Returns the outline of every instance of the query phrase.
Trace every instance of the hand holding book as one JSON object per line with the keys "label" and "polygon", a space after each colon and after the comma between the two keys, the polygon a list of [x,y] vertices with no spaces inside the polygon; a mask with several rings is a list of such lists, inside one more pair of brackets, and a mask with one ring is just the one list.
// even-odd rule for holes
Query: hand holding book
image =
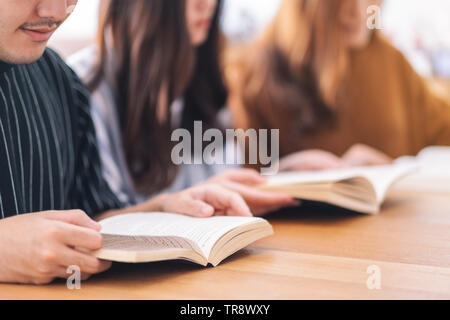
{"label": "hand holding book", "polygon": [[209,181],[220,185],[230,190],[238,193],[245,201],[254,215],[259,216],[271,212],[276,211],[282,208],[290,206],[297,206],[301,203],[289,196],[278,193],[259,190],[254,187],[267,182],[267,177],[260,175],[257,171],[250,169],[237,169],[235,170],[229,170],[210,179]]}

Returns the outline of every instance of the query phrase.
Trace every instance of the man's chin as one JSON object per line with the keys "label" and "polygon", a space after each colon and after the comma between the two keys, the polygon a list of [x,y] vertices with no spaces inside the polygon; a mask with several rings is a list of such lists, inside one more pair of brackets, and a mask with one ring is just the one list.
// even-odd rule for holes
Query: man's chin
{"label": "man's chin", "polygon": [[40,59],[44,52],[46,47],[46,43],[38,46],[34,46],[31,48],[25,48],[12,51],[10,50],[6,53],[6,57],[2,60],[7,63],[20,65],[23,64],[29,64],[34,62]]}
{"label": "man's chin", "polygon": [[40,59],[42,56],[45,50],[46,46],[44,45],[42,48],[42,49],[30,51],[25,53],[26,54],[22,56],[18,64],[29,64],[34,62]]}

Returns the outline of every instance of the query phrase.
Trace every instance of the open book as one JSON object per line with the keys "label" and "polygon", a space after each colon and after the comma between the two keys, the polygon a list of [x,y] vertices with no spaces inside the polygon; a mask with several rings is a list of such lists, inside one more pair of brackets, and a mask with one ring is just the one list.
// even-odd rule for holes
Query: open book
{"label": "open book", "polygon": [[416,164],[398,164],[385,166],[367,167],[362,167],[346,169],[325,171],[303,172],[291,172],[281,173],[275,176],[269,178],[268,182],[259,188],[263,190],[283,193],[299,199],[323,202],[361,213],[374,214],[378,213],[389,189],[393,183],[418,169]]}
{"label": "open book", "polygon": [[97,257],[104,260],[133,263],[180,259],[187,260],[205,266],[209,264],[216,266],[224,259],[255,241],[274,233],[272,227],[266,220],[261,218],[245,217],[225,217],[195,218],[177,214],[161,213],[134,213],[112,217],[99,222],[102,226],[103,245],[101,249],[93,253]]}

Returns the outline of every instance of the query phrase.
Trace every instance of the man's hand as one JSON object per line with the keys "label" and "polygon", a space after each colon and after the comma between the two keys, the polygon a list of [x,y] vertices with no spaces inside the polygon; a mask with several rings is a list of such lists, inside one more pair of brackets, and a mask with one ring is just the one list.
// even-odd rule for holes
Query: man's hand
{"label": "man's hand", "polygon": [[257,171],[249,169],[238,169],[227,171],[210,179],[209,181],[221,185],[221,186],[238,193],[246,202],[253,214],[260,215],[278,210],[284,207],[297,206],[301,203],[291,197],[278,193],[269,192],[258,190],[254,187],[267,182],[266,178],[260,175]]}
{"label": "man's hand", "polygon": [[57,278],[66,278],[71,275],[66,273],[67,268],[72,265],[79,266],[84,277],[105,271],[111,266],[110,262],[100,260],[75,248],[94,251],[102,246],[102,237],[99,232],[101,228],[99,224],[89,218],[84,212],[77,210],[71,211],[57,211],[26,214],[0,220],[0,282],[19,283],[46,284]]}

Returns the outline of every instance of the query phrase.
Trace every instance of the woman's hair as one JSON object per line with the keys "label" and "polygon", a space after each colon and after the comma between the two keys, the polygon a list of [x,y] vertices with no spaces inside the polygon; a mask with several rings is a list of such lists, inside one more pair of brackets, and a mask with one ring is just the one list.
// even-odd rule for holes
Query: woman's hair
{"label": "woman's hair", "polygon": [[[88,85],[91,91],[96,89],[105,75],[107,68],[113,67],[112,73],[116,88],[115,97],[122,134],[126,160],[137,190],[143,193],[149,194],[163,190],[172,183],[177,173],[177,168],[171,160],[171,149],[173,145],[171,141],[172,126],[170,104],[180,97],[184,96],[184,106],[181,127],[192,130],[194,121],[203,121],[205,126],[218,126],[216,120],[218,111],[224,106],[227,97],[220,66],[220,58],[222,39],[219,30],[220,0],[217,11],[213,19],[209,36],[205,43],[196,48],[191,43],[186,21],[185,0],[107,0],[102,2],[100,10],[100,21],[98,38],[99,52],[99,61],[95,72]],[[109,65],[111,56],[113,64]]]}
{"label": "woman's hair", "polygon": [[255,43],[250,50],[251,54],[247,53],[241,66],[243,70],[241,97],[245,106],[265,110],[276,108],[283,113],[283,109],[293,111],[298,114],[297,125],[300,131],[310,131],[315,129],[320,122],[333,119],[334,108],[342,92],[340,84],[345,76],[347,65],[347,58],[339,30],[339,20],[338,16],[342,0],[284,0],[276,17],[260,40]]}

